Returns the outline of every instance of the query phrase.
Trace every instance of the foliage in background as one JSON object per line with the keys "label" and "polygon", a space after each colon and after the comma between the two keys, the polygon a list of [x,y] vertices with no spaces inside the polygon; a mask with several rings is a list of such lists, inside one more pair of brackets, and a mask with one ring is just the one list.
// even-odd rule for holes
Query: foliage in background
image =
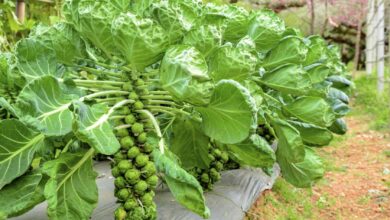
{"label": "foliage in background", "polygon": [[356,105],[356,109],[351,113],[356,114],[360,111],[364,111],[365,114],[371,115],[374,119],[371,123],[372,128],[381,130],[386,129],[390,129],[390,102],[389,91],[390,89],[387,82],[386,84],[387,86],[382,94],[377,92],[377,78],[373,76],[368,76],[365,74],[358,77],[354,80],[356,87],[354,91],[354,104]]}

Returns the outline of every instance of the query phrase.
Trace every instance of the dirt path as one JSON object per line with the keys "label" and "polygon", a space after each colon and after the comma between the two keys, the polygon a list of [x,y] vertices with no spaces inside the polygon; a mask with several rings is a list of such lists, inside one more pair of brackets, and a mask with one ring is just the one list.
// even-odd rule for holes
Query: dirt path
{"label": "dirt path", "polygon": [[334,142],[333,146],[321,149],[319,153],[324,157],[328,172],[326,174],[323,180],[321,181],[311,189],[296,189],[284,183],[279,183],[275,189],[267,193],[257,201],[248,214],[248,219],[349,219],[390,219],[390,134],[373,131],[368,129],[369,118],[363,118],[355,116],[348,117],[349,133],[344,137]]}

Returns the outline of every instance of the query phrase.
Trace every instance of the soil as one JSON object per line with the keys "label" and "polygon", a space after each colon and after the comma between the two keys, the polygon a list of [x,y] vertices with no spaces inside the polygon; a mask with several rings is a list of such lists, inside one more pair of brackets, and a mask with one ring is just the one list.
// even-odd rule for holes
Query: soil
{"label": "soil", "polygon": [[310,206],[310,215],[308,216],[303,213],[304,205],[293,207],[298,215],[298,217],[289,217],[288,214],[280,217],[279,213],[285,212],[279,204],[276,208],[275,203],[270,202],[269,196],[276,198],[281,197],[271,191],[261,196],[248,213],[248,219],[269,219],[271,215],[273,219],[371,219],[390,219],[390,133],[374,131],[368,128],[370,118],[364,118],[356,116],[349,116],[347,120],[349,127],[349,132],[343,140],[336,142],[331,146],[323,148],[318,152],[329,161],[328,171],[321,182],[312,187],[311,193],[304,195],[309,195],[308,202],[314,204],[318,204],[326,198],[321,206],[317,205]]}

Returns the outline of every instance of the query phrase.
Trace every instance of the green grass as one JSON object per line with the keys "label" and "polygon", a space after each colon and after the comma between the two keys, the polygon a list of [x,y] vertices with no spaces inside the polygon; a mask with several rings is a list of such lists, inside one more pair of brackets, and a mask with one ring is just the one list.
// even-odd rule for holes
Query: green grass
{"label": "green grass", "polygon": [[353,93],[354,95],[354,105],[351,114],[357,115],[366,114],[370,115],[373,119],[370,125],[370,129],[381,130],[386,130],[390,129],[390,106],[389,87],[387,82],[385,90],[382,94],[378,94],[376,87],[376,78],[364,75],[359,77],[354,81],[356,88]]}

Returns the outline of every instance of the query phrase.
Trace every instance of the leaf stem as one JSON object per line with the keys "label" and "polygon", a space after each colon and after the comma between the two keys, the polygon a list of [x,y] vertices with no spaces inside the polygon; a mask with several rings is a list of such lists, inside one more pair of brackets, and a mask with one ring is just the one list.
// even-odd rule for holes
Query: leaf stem
{"label": "leaf stem", "polygon": [[159,148],[162,154],[164,154],[165,146],[163,137],[159,126],[157,120],[153,115],[152,113],[147,110],[138,110],[135,112],[142,113],[148,116],[151,121],[153,125],[157,135],[160,139],[159,144]]}

